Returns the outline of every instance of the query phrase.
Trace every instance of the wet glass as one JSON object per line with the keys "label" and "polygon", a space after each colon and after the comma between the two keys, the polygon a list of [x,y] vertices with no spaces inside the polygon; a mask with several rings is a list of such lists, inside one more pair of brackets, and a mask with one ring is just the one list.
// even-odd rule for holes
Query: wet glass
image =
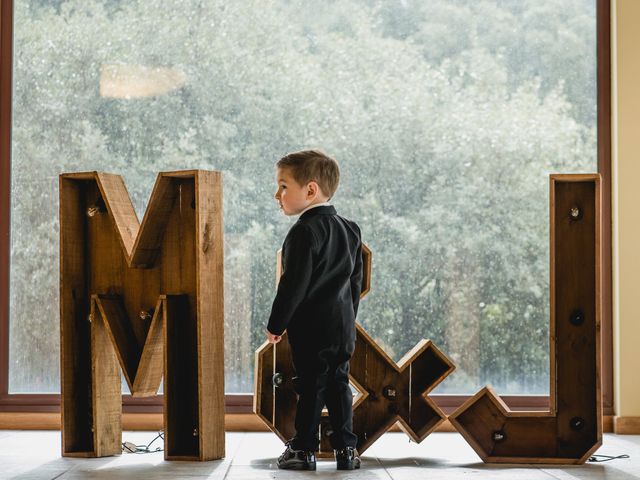
{"label": "wet glass", "polygon": [[58,173],[96,169],[123,175],[141,219],[157,172],[193,168],[221,170],[224,178],[226,391],[243,393],[253,391],[254,351],[262,342],[274,292],[276,252],[295,218],[283,218],[274,199],[274,164],[285,152],[319,147],[338,160],[343,178],[333,202],[339,213],[358,222],[374,256],[371,294],[361,302],[358,320],[394,360],[398,360],[421,338],[431,338],[458,366],[438,389],[439,393],[472,393],[488,382],[501,394],[545,394],[549,387],[549,332],[548,173],[596,172],[596,95],[595,2],[591,0],[456,1],[452,0],[386,2],[355,0],[322,3],[297,1],[85,0],[15,0],[10,313],[10,392],[59,392]]}

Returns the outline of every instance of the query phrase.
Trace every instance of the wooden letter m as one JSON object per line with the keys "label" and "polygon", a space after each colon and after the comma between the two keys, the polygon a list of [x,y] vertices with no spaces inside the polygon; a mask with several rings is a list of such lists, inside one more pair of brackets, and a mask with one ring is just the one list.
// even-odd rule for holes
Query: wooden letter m
{"label": "wooden letter m", "polygon": [[209,460],[224,457],[223,259],[222,188],[220,172],[197,171],[161,172],[157,178],[143,221],[140,225],[121,176],[95,172],[60,175],[60,286],[62,454],[66,456],[102,457],[121,453],[121,380],[119,363],[133,396],[155,396],[164,375],[164,407],[165,459]]}

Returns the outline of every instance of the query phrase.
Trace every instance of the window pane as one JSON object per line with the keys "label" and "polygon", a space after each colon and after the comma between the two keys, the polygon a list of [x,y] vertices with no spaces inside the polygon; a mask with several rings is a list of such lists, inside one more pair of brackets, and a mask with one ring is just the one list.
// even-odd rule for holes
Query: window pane
{"label": "window pane", "polygon": [[206,1],[174,0],[15,0],[10,359],[11,392],[59,392],[58,224],[57,174],[67,171],[102,170],[122,174],[141,218],[158,171],[197,168],[224,171],[226,391],[249,392],[253,389],[253,351],[261,344],[274,292],[275,254],[294,219],[281,217],[274,199],[274,162],[287,151],[319,146],[341,162],[342,182],[334,201],[340,213],[357,221],[374,255],[372,291],[361,305],[359,320],[392,357],[399,360],[421,337],[431,338],[459,367],[437,392],[470,393],[489,382],[501,393],[547,393],[549,379],[548,332],[548,173],[596,171],[595,0],[505,1],[448,0],[387,2],[355,0],[322,3],[285,0]]}

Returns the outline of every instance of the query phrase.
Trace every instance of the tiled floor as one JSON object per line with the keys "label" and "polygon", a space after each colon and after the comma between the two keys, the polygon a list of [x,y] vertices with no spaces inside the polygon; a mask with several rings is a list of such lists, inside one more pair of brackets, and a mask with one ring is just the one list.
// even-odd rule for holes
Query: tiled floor
{"label": "tiled floor", "polygon": [[[272,433],[227,433],[226,444],[227,457],[223,460],[208,462],[165,462],[161,452],[149,454],[126,454],[116,457],[93,459],[61,458],[60,453],[60,431],[0,431],[0,479],[137,479],[238,479],[254,480],[280,478],[383,479],[432,480],[466,478],[483,479],[560,479],[612,479],[617,480],[640,479],[640,436],[605,435],[603,447],[596,453],[610,455],[629,454],[629,459],[619,459],[604,463],[560,468],[555,466],[489,466],[484,464],[458,433],[434,433],[420,444],[413,443],[402,433],[386,433],[365,453],[361,470],[350,472],[337,472],[333,461],[320,461],[316,472],[295,472],[279,471],[273,462],[283,449],[282,443]],[[139,445],[147,444],[156,436],[155,432],[124,432],[123,439]]]}

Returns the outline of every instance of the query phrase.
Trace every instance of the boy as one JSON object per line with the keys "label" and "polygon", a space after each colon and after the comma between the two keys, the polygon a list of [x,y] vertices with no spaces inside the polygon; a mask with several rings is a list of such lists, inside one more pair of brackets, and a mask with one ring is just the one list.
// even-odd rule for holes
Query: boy
{"label": "boy", "polygon": [[274,344],[279,342],[284,331],[287,330],[295,373],[294,388],[298,396],[295,421],[296,435],[286,445],[286,449],[277,461],[280,469],[316,470],[315,452],[318,448],[318,428],[323,407],[327,406],[333,432],[330,439],[335,452],[338,470],[349,470],[361,467],[356,449],[357,437],[352,430],[352,394],[349,383],[349,361],[355,349],[355,323],[362,283],[362,254],[360,230],[356,224],[340,216],[329,202],[338,187],[340,171],[335,160],[315,149],[288,154],[277,162],[277,191],[274,196],[286,216],[301,215],[286,236],[282,250],[282,272],[267,328],[267,340]]}

